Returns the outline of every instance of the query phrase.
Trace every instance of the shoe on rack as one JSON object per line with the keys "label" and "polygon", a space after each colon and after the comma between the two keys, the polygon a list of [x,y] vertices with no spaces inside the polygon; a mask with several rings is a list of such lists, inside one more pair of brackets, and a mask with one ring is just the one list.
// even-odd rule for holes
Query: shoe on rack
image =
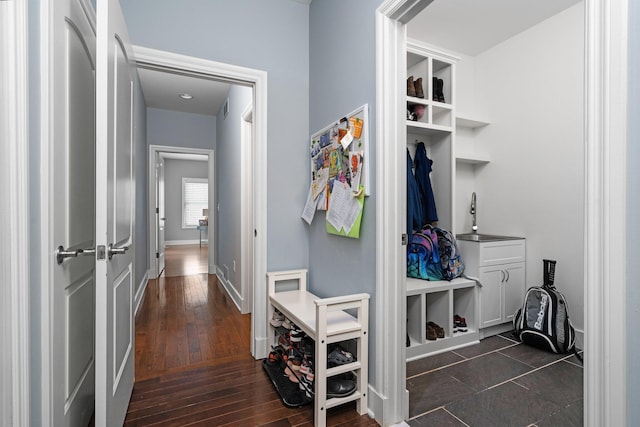
{"label": "shoe on rack", "polygon": [[354,361],[354,357],[350,352],[343,350],[340,346],[336,346],[328,355],[328,363],[331,367],[351,363]]}
{"label": "shoe on rack", "polygon": [[466,319],[456,314],[455,316],[454,314],[454,331],[457,332],[467,332],[468,328],[467,329]]}
{"label": "shoe on rack", "polygon": [[288,339],[284,335],[280,335],[278,339],[278,345],[282,347],[285,351],[288,351],[291,347],[291,345]]}
{"label": "shoe on rack", "polygon": [[444,103],[445,101],[444,93],[443,90],[444,86],[444,82],[443,79],[439,79],[437,80],[438,92],[438,101]]}
{"label": "shoe on rack", "polygon": [[337,379],[332,377],[327,380],[327,398],[345,397],[350,395],[354,393],[357,387],[357,383],[354,381],[341,379]]}
{"label": "shoe on rack", "polygon": [[428,322],[427,325],[430,326],[435,330],[437,339],[438,338],[444,338],[445,336],[445,334],[444,329],[434,322]]}
{"label": "shoe on rack", "polygon": [[281,326],[286,329],[291,329],[293,324],[289,319],[285,317],[285,318],[282,323]]}
{"label": "shoe on rack", "polygon": [[413,76],[411,76],[407,78],[407,96],[412,97],[416,97],[416,92],[414,80]]}
{"label": "shoe on rack", "polygon": [[432,100],[434,101],[438,101],[439,98],[438,93],[438,78],[436,77],[432,77]]}
{"label": "shoe on rack", "polygon": [[305,333],[298,327],[294,324],[291,324],[291,326],[290,339],[292,343],[300,343],[305,335]]}
{"label": "shoe on rack", "polygon": [[423,84],[422,83],[423,79],[421,77],[414,81],[415,92],[415,96],[418,98],[424,98]]}
{"label": "shoe on rack", "polygon": [[270,321],[270,324],[275,327],[280,327],[285,319],[285,317],[281,312],[276,309],[274,312]]}
{"label": "shoe on rack", "polygon": [[436,340],[437,338],[437,334],[434,328],[428,324],[427,323],[426,332],[426,336],[427,340]]}

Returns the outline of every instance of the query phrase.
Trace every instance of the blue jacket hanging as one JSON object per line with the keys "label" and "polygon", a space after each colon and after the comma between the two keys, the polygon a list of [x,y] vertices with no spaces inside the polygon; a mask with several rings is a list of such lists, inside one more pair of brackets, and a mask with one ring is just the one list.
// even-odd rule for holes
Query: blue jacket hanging
{"label": "blue jacket hanging", "polygon": [[430,174],[432,170],[432,161],[427,156],[424,143],[420,142],[417,146],[414,162],[415,164],[415,179],[417,183],[421,202],[421,207],[422,217],[420,226],[439,221],[438,219],[434,195],[430,179]]}
{"label": "blue jacket hanging", "polygon": [[422,221],[423,217],[421,201],[417,182],[413,172],[413,162],[409,152],[407,149],[407,236],[411,237],[413,230],[420,230],[423,224]]}

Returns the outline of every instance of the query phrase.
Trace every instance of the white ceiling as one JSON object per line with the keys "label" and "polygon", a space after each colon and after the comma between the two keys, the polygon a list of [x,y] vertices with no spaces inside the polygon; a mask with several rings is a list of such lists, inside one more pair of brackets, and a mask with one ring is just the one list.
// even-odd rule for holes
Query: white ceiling
{"label": "white ceiling", "polygon": [[408,23],[408,36],[448,50],[467,55],[475,56],[560,12],[582,0],[435,0],[412,20]]}
{"label": "white ceiling", "polygon": [[[227,98],[231,84],[208,79],[181,75],[163,71],[152,70],[138,67],[138,72],[147,107],[164,109],[189,113],[195,113],[215,116]],[[194,97],[190,100],[183,100],[178,95],[182,93],[189,93]]]}

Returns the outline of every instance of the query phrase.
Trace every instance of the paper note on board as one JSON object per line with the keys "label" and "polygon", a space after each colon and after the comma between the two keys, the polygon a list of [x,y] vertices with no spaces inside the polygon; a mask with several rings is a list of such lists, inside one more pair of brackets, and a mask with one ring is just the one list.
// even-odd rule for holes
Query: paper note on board
{"label": "paper note on board", "polygon": [[335,181],[331,194],[329,204],[329,208],[327,212],[327,221],[339,231],[343,229],[349,210],[352,197],[348,187],[341,183]]}
{"label": "paper note on board", "polygon": [[340,140],[340,142],[344,150],[346,150],[354,139],[354,137],[350,129],[346,131],[346,135]]}
{"label": "paper note on board", "polygon": [[308,194],[304,209],[303,208],[302,219],[311,225],[316,211],[316,204],[315,200],[313,196],[312,186],[311,184]]}

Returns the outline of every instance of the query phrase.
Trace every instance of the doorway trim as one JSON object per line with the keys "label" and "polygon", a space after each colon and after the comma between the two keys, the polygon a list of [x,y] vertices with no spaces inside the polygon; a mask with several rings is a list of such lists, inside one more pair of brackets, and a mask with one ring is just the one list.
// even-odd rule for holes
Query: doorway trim
{"label": "doorway trim", "polygon": [[[214,210],[215,192],[215,150],[184,147],[153,145],[149,145],[148,154],[148,231],[149,253],[149,278],[158,278],[158,274],[157,270],[154,266],[157,262],[156,257],[157,239],[156,234],[157,224],[156,219],[157,193],[156,164],[157,154],[168,153],[195,154],[207,155],[207,164],[208,196],[209,198],[208,207],[210,214],[210,218],[214,218],[214,224],[216,211]],[[208,253],[208,274],[214,274],[215,270],[215,245],[210,244],[215,241],[215,230],[213,226],[208,228],[207,238],[209,242]],[[141,288],[136,296],[136,305],[141,301],[145,289]]]}
{"label": "doorway trim", "polygon": [[253,131],[253,103],[249,103],[241,115],[241,155],[243,160],[241,164],[241,255],[242,262],[241,265],[241,278],[242,302],[241,311],[243,315],[251,312],[253,304],[253,272],[254,268],[253,263],[254,254],[253,245],[253,226],[254,220],[253,191],[253,160],[254,156]]}
{"label": "doorway trim", "polygon": [[253,230],[254,263],[253,282],[253,298],[251,338],[251,354],[256,358],[264,358],[267,354],[266,299],[266,264],[267,252],[266,248],[267,236],[267,72],[164,51],[137,46],[133,46],[136,63],[141,66],[205,78],[212,78],[253,87],[253,127],[254,131],[253,196],[254,215]]}
{"label": "doorway trim", "polygon": [[[627,0],[585,0],[585,201],[585,351],[587,356],[584,367],[584,422],[588,426],[626,424],[626,326],[625,298],[627,282],[626,271],[626,219],[627,75]],[[405,385],[406,375],[404,336],[406,332],[406,323],[398,320],[406,318],[406,294],[403,283],[404,248],[401,244],[403,218],[397,213],[403,211],[399,197],[404,187],[398,178],[402,169],[402,150],[398,149],[406,138],[402,120],[404,107],[402,85],[406,77],[406,24],[433,0],[385,0],[378,9],[376,15],[376,46],[378,54],[376,62],[377,136],[384,141],[397,141],[399,144],[380,144],[377,160],[377,206],[376,291],[381,304],[377,304],[377,330],[376,351],[386,363],[376,368],[377,395],[385,397],[373,402],[376,418],[383,425],[390,425],[408,417],[408,392]]]}
{"label": "doorway trim", "polygon": [[30,419],[30,318],[30,287],[29,188],[28,59],[28,37],[27,2],[19,1],[0,2],[0,57],[4,59],[0,64],[0,90],[2,106],[0,110],[0,140],[6,141],[4,154],[0,161],[2,181],[1,195],[6,207],[0,215],[0,234],[7,249],[0,272],[0,280],[8,285],[8,293],[2,301],[0,317],[3,323],[0,338],[6,344],[0,352],[0,375],[3,379],[0,389],[0,424],[15,425],[30,425]]}

